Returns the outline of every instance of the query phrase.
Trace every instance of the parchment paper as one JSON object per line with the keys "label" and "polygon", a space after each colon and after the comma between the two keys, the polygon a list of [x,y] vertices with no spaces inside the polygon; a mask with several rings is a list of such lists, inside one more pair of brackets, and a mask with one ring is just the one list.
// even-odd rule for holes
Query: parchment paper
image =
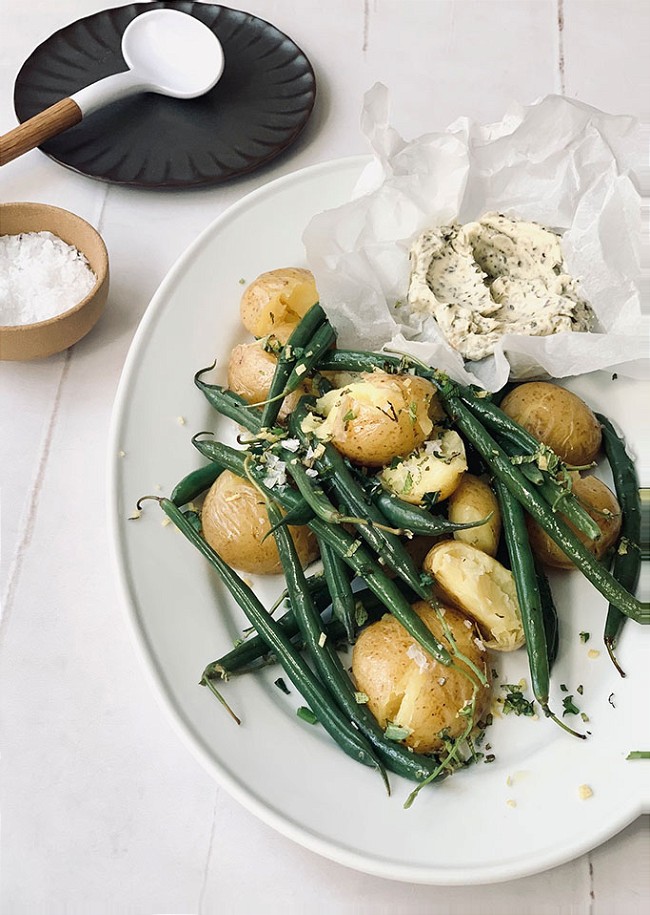
{"label": "parchment paper", "polygon": [[[641,223],[640,197],[629,176],[634,149],[638,149],[637,123],[632,117],[608,115],[586,105],[553,95],[527,107],[514,105],[499,124],[481,125],[461,117],[445,130],[406,141],[390,126],[388,89],[378,83],[365,94],[361,124],[373,154],[372,162],[363,172],[351,202],[313,217],[303,236],[308,263],[315,276],[322,303],[339,334],[340,347],[406,352],[449,373],[456,381],[477,383],[490,390],[498,390],[509,378],[562,377],[608,368],[636,377],[650,377],[648,322],[642,316],[639,297]],[[563,233],[562,245],[570,274],[577,277],[599,320],[598,332],[535,337],[513,334],[505,336],[493,355],[479,362],[467,362],[443,340],[433,319],[411,314],[406,303],[410,244],[425,229],[455,221],[466,222],[494,210],[539,222]]]}

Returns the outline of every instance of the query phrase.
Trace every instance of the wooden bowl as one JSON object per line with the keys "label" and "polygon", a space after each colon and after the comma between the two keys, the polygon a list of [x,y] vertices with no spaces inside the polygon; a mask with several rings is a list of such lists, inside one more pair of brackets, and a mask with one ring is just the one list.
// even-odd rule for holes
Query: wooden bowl
{"label": "wooden bowl", "polygon": [[108,254],[103,240],[97,231],[87,222],[71,212],[57,207],[37,203],[13,202],[0,205],[0,235],[15,235],[23,233],[48,231],[79,250],[86,258],[97,279],[93,289],[78,303],[66,311],[54,317],[35,323],[12,326],[0,326],[0,360],[27,360],[48,356],[68,348],[87,334],[98,320],[104,308],[108,294],[109,280]]}

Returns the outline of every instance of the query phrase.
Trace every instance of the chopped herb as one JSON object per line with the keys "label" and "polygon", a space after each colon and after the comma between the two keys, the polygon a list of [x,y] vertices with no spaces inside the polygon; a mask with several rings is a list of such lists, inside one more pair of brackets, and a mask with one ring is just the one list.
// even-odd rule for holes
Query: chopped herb
{"label": "chopped herb", "polygon": [[243,278],[240,278],[238,281],[240,285],[244,285],[246,282],[247,281]]}
{"label": "chopped herb", "polygon": [[563,692],[568,692],[568,687],[564,684],[560,684],[560,690]]}
{"label": "chopped herb", "polygon": [[590,637],[590,633],[588,632],[583,631],[579,633],[580,640],[583,644],[584,643],[588,642]]}
{"label": "chopped herb", "polygon": [[579,708],[573,703],[573,696],[568,694],[563,700],[563,717],[568,714],[578,715],[580,712]]}
{"label": "chopped herb", "polygon": [[355,621],[358,627],[360,627],[366,622],[368,618],[368,614],[362,602],[358,600],[355,603]]}
{"label": "chopped herb", "polygon": [[440,491],[436,491],[434,492],[429,492],[425,493],[422,499],[422,503],[423,507],[431,511],[438,501],[440,495]]}
{"label": "chopped herb", "polygon": [[583,685],[582,684],[577,687],[577,690],[576,690],[579,695],[583,695],[584,689]]}
{"label": "chopped herb", "polygon": [[402,489],[403,493],[407,494],[411,492],[413,485],[413,477],[411,472],[409,471],[406,476]]}
{"label": "chopped herb", "polygon": [[464,717],[468,717],[472,715],[474,710],[475,704],[471,699],[467,699],[464,704],[458,712],[458,715]]}
{"label": "chopped herb", "polygon": [[612,381],[615,380],[617,380],[618,376],[617,373],[613,373],[612,376]]}
{"label": "chopped herb", "polygon": [[490,753],[485,756],[485,763],[489,763],[494,762],[496,758],[495,754]]}
{"label": "chopped herb", "polygon": [[580,712],[580,716],[583,722],[587,723],[590,720],[588,715],[584,712]]}
{"label": "chopped herb", "polygon": [[627,760],[644,759],[650,759],[650,751],[630,751],[626,757]]}
{"label": "chopped herb", "polygon": [[384,736],[389,740],[398,741],[402,740],[409,736],[413,731],[407,727],[397,725],[389,721],[384,732]]}
{"label": "chopped herb", "polygon": [[355,419],[355,415],[354,411],[351,409],[346,412],[346,413],[343,417],[343,423],[347,423]]}
{"label": "chopped herb", "polygon": [[317,724],[318,720],[316,715],[314,714],[312,710],[307,707],[299,707],[296,712],[297,716],[308,723],[313,725]]}
{"label": "chopped herb", "polygon": [[527,700],[524,696],[522,691],[518,685],[508,684],[503,684],[502,688],[508,690],[507,694],[503,700],[503,713],[508,714],[513,713],[518,716],[523,715],[529,717],[535,714],[533,701]]}
{"label": "chopped herb", "polygon": [[287,695],[289,695],[290,691],[282,677],[280,677],[274,681],[274,685]]}
{"label": "chopped herb", "polygon": [[[423,571],[419,576],[419,582],[423,588],[430,588],[433,584],[433,579],[428,573]],[[444,615],[444,609],[440,609],[440,613]]]}
{"label": "chopped herb", "polygon": [[409,410],[408,408],[409,418],[412,425],[415,425],[417,418],[417,402],[412,400],[409,404]]}
{"label": "chopped herb", "polygon": [[349,558],[354,555],[361,545],[361,540],[355,540],[349,547],[346,551],[345,556]]}
{"label": "chopped herb", "polygon": [[369,697],[364,692],[356,691],[355,694],[355,700],[357,704],[365,704],[369,702]]}

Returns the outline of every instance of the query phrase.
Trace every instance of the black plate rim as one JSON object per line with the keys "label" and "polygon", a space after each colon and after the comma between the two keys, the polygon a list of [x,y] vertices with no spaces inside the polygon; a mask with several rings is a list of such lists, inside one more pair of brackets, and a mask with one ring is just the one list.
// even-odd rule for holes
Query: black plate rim
{"label": "black plate rim", "polygon": [[[226,175],[193,180],[150,182],[123,180],[103,175],[91,174],[76,166],[62,160],[39,145],[38,149],[53,162],[83,177],[118,187],[129,187],[141,190],[190,190],[221,185],[244,177],[259,169],[263,169],[270,163],[287,152],[303,131],[309,121],[314,108],[317,94],[317,84],[315,72],[310,59],[294,39],[268,20],[244,10],[219,3],[202,3],[199,5],[211,8],[217,7],[246,15],[262,23],[292,44],[305,63],[305,71],[311,78],[312,87],[310,100],[305,107],[304,117],[284,143],[270,151],[264,158]],[[146,0],[137,0],[134,2],[105,8],[72,21],[53,32],[32,50],[21,66],[14,81],[13,102],[14,110],[19,124],[23,122],[18,112],[18,85],[23,71],[42,48],[54,39],[58,38],[74,27],[103,15],[115,13],[127,7],[142,7],[142,13],[152,4]],[[187,0],[157,0],[158,4],[157,8],[174,8]],[[194,6],[198,0],[189,0]]]}

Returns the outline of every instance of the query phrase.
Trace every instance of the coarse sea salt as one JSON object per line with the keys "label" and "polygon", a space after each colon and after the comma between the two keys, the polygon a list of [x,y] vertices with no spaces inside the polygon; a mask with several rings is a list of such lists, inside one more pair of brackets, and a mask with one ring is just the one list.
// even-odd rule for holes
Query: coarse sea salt
{"label": "coarse sea salt", "polygon": [[85,298],[95,285],[96,277],[83,254],[50,232],[31,232],[17,235],[0,235],[0,326],[16,326],[40,322],[64,313]]}

